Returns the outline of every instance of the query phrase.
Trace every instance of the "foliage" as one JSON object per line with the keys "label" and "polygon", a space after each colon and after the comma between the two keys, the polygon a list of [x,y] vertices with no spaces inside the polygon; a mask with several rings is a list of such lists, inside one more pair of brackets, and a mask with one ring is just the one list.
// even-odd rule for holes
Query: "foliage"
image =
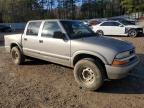
{"label": "foliage", "polygon": [[0,22],[25,22],[32,19],[50,19],[55,18],[66,19],[64,18],[73,19],[83,19],[105,17],[110,17],[125,14],[123,13],[127,13],[129,14],[135,12],[144,12],[144,0],[0,0]]}
{"label": "foliage", "polygon": [[122,0],[121,3],[123,7],[126,11],[128,14],[134,12],[144,12],[144,0]]}

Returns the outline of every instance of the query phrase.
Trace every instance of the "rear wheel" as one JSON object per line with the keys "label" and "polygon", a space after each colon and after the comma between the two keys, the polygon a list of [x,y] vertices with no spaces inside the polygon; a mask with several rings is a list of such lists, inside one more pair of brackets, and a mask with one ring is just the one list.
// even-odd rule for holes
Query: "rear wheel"
{"label": "rear wheel", "polygon": [[133,37],[133,38],[137,36],[138,34],[138,33],[135,29],[131,29],[130,31],[129,29],[128,35],[129,37]]}
{"label": "rear wheel", "polygon": [[24,56],[23,55],[17,46],[15,48],[14,46],[11,50],[11,54],[13,62],[17,65],[19,65],[23,63],[24,61]]}
{"label": "rear wheel", "polygon": [[78,62],[75,66],[74,71],[74,76],[76,81],[79,85],[85,89],[92,90],[96,90],[101,87],[101,84],[102,86],[104,80],[103,78],[102,65],[101,67],[100,63],[96,63],[94,59],[88,58],[87,59],[83,59]]}

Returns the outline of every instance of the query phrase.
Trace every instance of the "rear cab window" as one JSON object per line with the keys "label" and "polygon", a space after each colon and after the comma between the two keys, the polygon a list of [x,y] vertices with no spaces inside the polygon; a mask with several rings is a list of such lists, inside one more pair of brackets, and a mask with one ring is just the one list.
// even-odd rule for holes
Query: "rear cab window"
{"label": "rear cab window", "polygon": [[39,30],[41,25],[41,21],[37,21],[35,22],[30,22],[28,25],[26,33],[27,36],[38,36]]}

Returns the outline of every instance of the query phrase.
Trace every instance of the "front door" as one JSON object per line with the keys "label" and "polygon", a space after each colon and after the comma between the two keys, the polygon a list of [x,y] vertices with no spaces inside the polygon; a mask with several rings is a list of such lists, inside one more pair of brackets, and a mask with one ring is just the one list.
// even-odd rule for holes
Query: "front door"
{"label": "front door", "polygon": [[39,39],[39,43],[40,51],[42,58],[43,59],[47,59],[49,61],[65,65],[70,66],[70,42],[67,38],[66,40],[62,39],[53,38],[54,32],[58,32],[59,31],[63,32],[58,21],[45,21],[47,22],[43,22],[43,27],[41,31],[41,35]]}
{"label": "front door", "polygon": [[112,35],[114,31],[113,29],[113,25],[112,22],[105,22],[101,24],[100,27],[100,31],[101,29],[104,33],[104,35]]}
{"label": "front door", "polygon": [[125,27],[121,24],[118,22],[113,22],[113,26],[112,31],[113,29],[112,35],[119,35],[119,36],[124,34],[125,32]]}

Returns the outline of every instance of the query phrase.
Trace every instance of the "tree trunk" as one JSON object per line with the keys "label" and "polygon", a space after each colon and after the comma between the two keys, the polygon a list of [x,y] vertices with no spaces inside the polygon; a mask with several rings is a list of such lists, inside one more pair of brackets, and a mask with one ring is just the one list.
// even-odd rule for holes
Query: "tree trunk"
{"label": "tree trunk", "polygon": [[3,23],[2,14],[0,11],[0,23]]}

